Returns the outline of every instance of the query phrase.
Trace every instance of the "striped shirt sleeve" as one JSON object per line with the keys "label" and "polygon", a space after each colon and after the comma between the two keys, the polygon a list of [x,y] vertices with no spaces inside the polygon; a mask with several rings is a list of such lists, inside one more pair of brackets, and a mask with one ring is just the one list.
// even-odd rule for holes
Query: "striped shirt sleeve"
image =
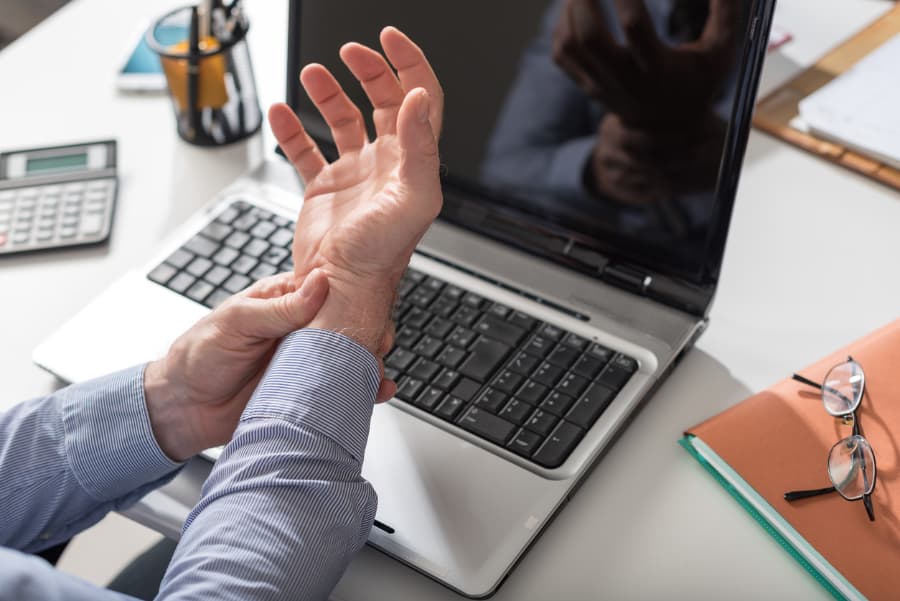
{"label": "striped shirt sleeve", "polygon": [[144,366],[137,366],[105,377],[63,388],[52,395],[23,402],[0,414],[0,507],[4,511],[0,523],[0,545],[33,552],[58,544],[94,524],[110,511],[127,507],[148,492],[173,478],[179,467],[161,451],[151,430],[143,392]]}
{"label": "striped shirt sleeve", "polygon": [[180,543],[161,587],[159,600],[221,598],[248,601],[284,599],[326,599],[353,555],[364,545],[375,514],[376,496],[370,484],[360,476],[374,400],[381,380],[376,358],[352,340],[334,332],[306,329],[286,336],[243,414],[233,440],[227,445],[204,486],[201,499],[187,518]]}

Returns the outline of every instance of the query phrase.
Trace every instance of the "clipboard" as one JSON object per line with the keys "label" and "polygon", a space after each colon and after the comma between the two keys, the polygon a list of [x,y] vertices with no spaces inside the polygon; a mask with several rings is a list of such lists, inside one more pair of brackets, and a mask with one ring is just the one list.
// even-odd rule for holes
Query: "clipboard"
{"label": "clipboard", "polygon": [[753,121],[754,127],[795,146],[896,189],[900,191],[900,170],[845,146],[798,130],[791,126],[791,121],[799,115],[798,105],[801,100],[851,68],[858,61],[900,32],[900,6],[897,6],[856,34],[833,49],[808,68],[758,101]]}

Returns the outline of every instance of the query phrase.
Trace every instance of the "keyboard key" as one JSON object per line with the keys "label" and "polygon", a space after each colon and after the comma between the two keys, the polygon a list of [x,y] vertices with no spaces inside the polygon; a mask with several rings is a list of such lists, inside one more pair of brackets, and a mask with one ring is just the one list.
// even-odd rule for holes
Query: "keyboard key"
{"label": "keyboard key", "polygon": [[518,391],[516,394],[516,398],[533,405],[538,405],[547,394],[548,388],[534,381],[528,380]]}
{"label": "keyboard key", "polygon": [[510,308],[498,303],[493,303],[488,310],[489,313],[499,318],[504,319],[510,314],[511,310]]}
{"label": "keyboard key", "polygon": [[566,413],[575,401],[574,398],[559,392],[553,391],[548,395],[540,405],[540,408],[544,410],[560,417]]}
{"label": "keyboard key", "polygon": [[224,247],[216,253],[212,258],[213,261],[223,266],[228,266],[236,259],[240,256],[240,253],[235,249],[228,247]]}
{"label": "keyboard key", "polygon": [[533,410],[533,406],[513,398],[504,408],[499,415],[503,418],[513,422],[516,424],[521,425],[525,422]]}
{"label": "keyboard key", "polygon": [[259,221],[257,217],[248,212],[235,219],[231,224],[235,229],[246,232],[252,228]]}
{"label": "keyboard key", "polygon": [[632,373],[631,369],[632,365],[626,362],[619,363],[618,358],[620,355],[606,366],[596,381],[616,391],[620,390],[630,378]]}
{"label": "keyboard key", "polygon": [[585,389],[590,384],[588,380],[578,375],[569,372],[557,385],[556,390],[574,397],[578,397]]}
{"label": "keyboard key", "polygon": [[449,369],[445,369],[432,383],[432,385],[445,390],[449,389],[455,385],[460,376],[459,372]]}
{"label": "keyboard key", "polygon": [[418,354],[426,357],[432,359],[436,357],[440,351],[443,345],[441,341],[429,335],[425,335],[415,346],[413,350]]}
{"label": "keyboard key", "polygon": [[436,293],[430,290],[420,287],[419,287],[405,298],[414,305],[423,309],[427,308],[436,297]]}
{"label": "keyboard key", "polygon": [[262,239],[266,239],[275,232],[278,226],[268,221],[260,221],[248,232],[256,238]]}
{"label": "keyboard key", "polygon": [[440,292],[443,288],[445,284],[440,280],[433,277],[426,277],[426,278],[421,285],[425,288],[436,293]]}
{"label": "keyboard key", "polygon": [[441,369],[440,365],[426,359],[422,358],[414,364],[412,368],[408,371],[408,375],[415,378],[430,381]]}
{"label": "keyboard key", "polygon": [[442,296],[456,301],[460,301],[465,292],[462,288],[454,285],[447,285],[442,292]]}
{"label": "keyboard key", "polygon": [[231,274],[231,271],[220,265],[215,265],[202,277],[207,281],[217,286],[221,285]]}
{"label": "keyboard key", "polygon": [[523,350],[533,355],[543,358],[547,356],[551,351],[554,345],[553,342],[541,336],[533,336]]}
{"label": "keyboard key", "polygon": [[162,263],[152,270],[148,275],[149,279],[159,284],[164,285],[177,273],[177,269],[174,267],[165,263]]}
{"label": "keyboard key", "polygon": [[545,362],[537,369],[531,377],[534,380],[546,386],[551,387],[557,382],[564,372],[562,368],[553,365],[549,363]]}
{"label": "keyboard key", "polygon": [[404,324],[419,330],[423,330],[428,322],[431,318],[430,314],[416,307],[412,307],[404,318]]}
{"label": "keyboard key", "polygon": [[465,328],[461,326],[457,326],[446,340],[448,343],[460,348],[467,348],[477,336],[477,334],[471,330]]}
{"label": "keyboard key", "polygon": [[186,291],[186,296],[199,303],[202,303],[214,290],[214,286],[202,280],[198,280]]}
{"label": "keyboard key", "polygon": [[249,274],[258,263],[257,259],[247,255],[242,254],[229,265],[232,271],[244,275]]}
{"label": "keyboard key", "polygon": [[466,355],[464,350],[451,346],[447,346],[441,351],[436,360],[443,365],[450,368],[455,368],[462,362]]}
{"label": "keyboard key", "polygon": [[507,322],[496,316],[488,314],[484,316],[474,327],[473,329],[485,336],[502,342],[508,345],[513,346],[517,345],[526,334],[525,330]]}
{"label": "keyboard key", "polygon": [[531,373],[540,362],[538,358],[520,351],[508,365],[509,369],[518,373],[527,375]]}
{"label": "keyboard key", "polygon": [[481,308],[485,301],[482,297],[476,294],[471,292],[466,292],[462,298],[462,303],[467,306],[473,309],[477,310]]}
{"label": "keyboard key", "polygon": [[[290,250],[286,248],[272,246],[262,255],[261,259],[266,262],[275,266],[280,265],[290,254]],[[286,270],[291,272],[292,267]]]}
{"label": "keyboard key", "polygon": [[497,444],[504,445],[516,429],[514,425],[508,421],[476,407],[472,407],[465,413],[463,417],[458,423],[461,427],[479,436]]}
{"label": "keyboard key", "polygon": [[194,255],[182,248],[180,248],[170,255],[165,261],[167,263],[179,269],[182,269],[194,259]]}
{"label": "keyboard key", "polygon": [[198,235],[190,239],[183,247],[199,256],[210,257],[219,249],[219,244],[216,242],[207,238]]}
{"label": "keyboard key", "polygon": [[492,384],[493,387],[508,394],[512,394],[521,385],[524,380],[524,376],[509,370],[505,370],[495,378]]}
{"label": "keyboard key", "polygon": [[417,398],[422,391],[425,385],[425,383],[421,380],[413,378],[405,378],[400,385],[396,396],[401,399],[410,402]]}
{"label": "keyboard key", "polygon": [[479,312],[475,309],[467,305],[464,305],[459,307],[452,317],[452,320],[461,325],[468,327],[472,325],[479,316]]}
{"label": "keyboard key", "polygon": [[82,216],[80,227],[81,233],[85,235],[96,235],[101,232],[104,221],[103,215],[91,214],[86,214]]}
{"label": "keyboard key", "polygon": [[549,412],[538,409],[531,416],[526,423],[524,427],[538,434],[542,437],[548,435],[558,421],[558,417]]}
{"label": "keyboard key", "polygon": [[293,232],[290,230],[282,227],[275,231],[268,237],[268,241],[275,247],[289,248],[293,239]]}
{"label": "keyboard key", "polygon": [[525,457],[530,457],[541,441],[541,437],[533,432],[523,429],[522,428],[509,443],[507,447],[514,452]]}
{"label": "keyboard key", "polygon": [[399,283],[397,292],[400,299],[404,298],[408,296],[410,292],[415,289],[416,284],[412,281],[403,279]]}
{"label": "keyboard key", "polygon": [[263,240],[257,239],[252,239],[241,249],[242,253],[258,259],[258,258],[262,256],[269,247],[269,243]]}
{"label": "keyboard key", "polygon": [[577,350],[564,345],[559,345],[553,350],[547,358],[549,362],[564,368],[567,368],[573,364],[579,355]]}
{"label": "keyboard key", "polygon": [[434,317],[426,328],[425,331],[429,334],[441,339],[445,338],[450,331],[455,327],[454,323],[440,317]]}
{"label": "keyboard key", "polygon": [[395,348],[390,354],[385,361],[385,365],[391,367],[404,371],[411,365],[416,358],[416,354],[401,348]]}
{"label": "keyboard key", "polygon": [[209,296],[208,296],[204,302],[205,305],[211,308],[215,308],[230,298],[231,294],[226,291],[222,289],[217,289]]}
{"label": "keyboard key", "polygon": [[416,283],[420,283],[426,278],[425,274],[414,269],[410,268],[405,272],[404,277],[405,277]]}
{"label": "keyboard key", "polygon": [[397,333],[395,337],[395,345],[403,348],[410,349],[412,348],[422,335],[420,331],[414,329],[409,327],[402,327]]}
{"label": "keyboard key", "polygon": [[458,369],[462,374],[478,381],[485,381],[496,369],[508,355],[510,348],[503,343],[480,337],[471,348],[471,354]]}
{"label": "keyboard key", "polygon": [[596,357],[591,355],[586,354],[581,356],[572,368],[572,371],[586,378],[591,379],[595,378],[599,374],[605,363]]}
{"label": "keyboard key", "polygon": [[201,277],[212,267],[213,263],[209,259],[202,257],[197,257],[187,266],[186,271],[197,278]]}
{"label": "keyboard key", "polygon": [[563,420],[533,456],[534,461],[548,468],[555,468],[562,464],[565,459],[579,442],[584,432],[579,428]]}
{"label": "keyboard key", "polygon": [[449,318],[455,311],[459,305],[457,302],[449,298],[442,296],[440,296],[430,305],[429,310],[436,315],[443,318]]}
{"label": "keyboard key", "polygon": [[587,339],[572,333],[568,333],[564,339],[564,343],[568,346],[575,348],[580,351],[584,351],[587,347],[589,343]]}
{"label": "keyboard key", "polygon": [[287,227],[292,225],[292,222],[288,219],[278,215],[272,217],[271,221],[281,228]]}
{"label": "keyboard key", "polygon": [[176,292],[183,294],[194,282],[196,278],[186,273],[183,272],[179,273],[167,283],[167,287]]}
{"label": "keyboard key", "polygon": [[385,379],[391,380],[396,382],[397,379],[402,375],[401,371],[391,367],[385,367],[384,371],[384,375]]}
{"label": "keyboard key", "polygon": [[244,245],[248,243],[251,239],[250,235],[242,231],[233,231],[224,241],[225,245],[238,250],[242,249]]}
{"label": "keyboard key", "polygon": [[466,402],[461,399],[448,395],[434,413],[438,416],[448,420],[453,420],[459,413],[466,404]]}
{"label": "keyboard key", "polygon": [[585,429],[590,428],[599,416],[611,402],[615,396],[615,392],[599,384],[594,384],[587,391],[584,396],[578,399],[566,416],[567,420]]}
{"label": "keyboard key", "polygon": [[504,406],[508,399],[508,396],[500,391],[488,388],[481,394],[475,402],[475,405],[492,413],[496,413]]}
{"label": "keyboard key", "polygon": [[558,341],[562,338],[563,334],[563,330],[554,325],[545,323],[541,329],[540,327],[539,334],[542,336],[550,340]]}
{"label": "keyboard key", "polygon": [[467,378],[461,378],[453,388],[451,394],[456,397],[468,402],[474,398],[480,387],[480,384]]}
{"label": "keyboard key", "polygon": [[592,344],[588,349],[588,354],[595,357],[601,361],[605,364],[611,359],[614,353],[609,349],[598,344]]}
{"label": "keyboard key", "polygon": [[213,221],[203,228],[201,232],[206,237],[216,241],[221,242],[233,232],[232,228],[224,223]]}
{"label": "keyboard key", "polygon": [[277,268],[271,264],[265,263],[260,263],[249,273],[250,277],[254,280],[258,280],[271,275],[277,273]]}
{"label": "keyboard key", "polygon": [[440,389],[433,387],[427,387],[415,401],[415,405],[428,411],[433,411],[438,405],[443,398],[445,393]]}
{"label": "keyboard key", "polygon": [[240,214],[240,212],[236,206],[233,205],[226,208],[216,219],[219,222],[225,224],[229,224],[233,222]]}
{"label": "keyboard key", "polygon": [[233,274],[222,286],[224,289],[233,294],[239,292],[251,284],[251,280],[247,276],[240,274]]}

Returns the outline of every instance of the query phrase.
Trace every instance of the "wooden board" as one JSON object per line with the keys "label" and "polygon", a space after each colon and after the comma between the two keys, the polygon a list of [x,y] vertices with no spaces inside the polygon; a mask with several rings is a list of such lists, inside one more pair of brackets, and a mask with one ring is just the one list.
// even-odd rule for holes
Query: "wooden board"
{"label": "wooden board", "polygon": [[801,100],[849,69],[858,61],[895,35],[900,32],[900,6],[897,6],[867,27],[829,52],[813,65],[763,98],[758,102],[752,124],[758,129],[828,160],[860,173],[900,191],[900,170],[838,144],[794,129],[789,123],[799,115],[798,105]]}

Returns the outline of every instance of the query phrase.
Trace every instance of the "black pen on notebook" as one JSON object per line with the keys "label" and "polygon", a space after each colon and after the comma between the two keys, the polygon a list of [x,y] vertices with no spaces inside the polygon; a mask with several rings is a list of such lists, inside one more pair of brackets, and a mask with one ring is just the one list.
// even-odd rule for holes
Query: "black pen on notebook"
{"label": "black pen on notebook", "polygon": [[198,94],[199,62],[199,18],[197,6],[192,6],[191,13],[189,35],[188,60],[188,74],[187,89],[189,129],[191,139],[196,137],[199,125]]}

